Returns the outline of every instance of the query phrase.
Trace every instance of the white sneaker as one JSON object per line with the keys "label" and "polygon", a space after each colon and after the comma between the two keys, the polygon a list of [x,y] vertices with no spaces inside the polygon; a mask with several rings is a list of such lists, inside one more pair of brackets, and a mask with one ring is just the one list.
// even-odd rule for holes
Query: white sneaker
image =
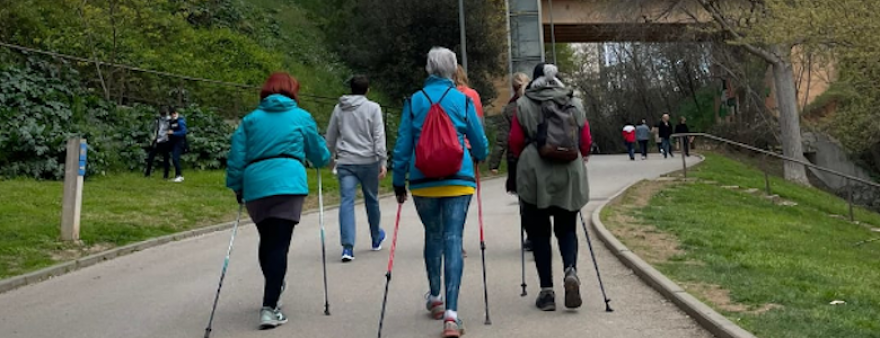
{"label": "white sneaker", "polygon": [[184,177],[180,176],[177,177],[172,181],[178,183],[180,182],[183,182],[184,181]]}
{"label": "white sneaker", "polygon": [[260,330],[272,329],[288,322],[287,318],[278,308],[274,309],[267,307],[263,307],[260,312]]}

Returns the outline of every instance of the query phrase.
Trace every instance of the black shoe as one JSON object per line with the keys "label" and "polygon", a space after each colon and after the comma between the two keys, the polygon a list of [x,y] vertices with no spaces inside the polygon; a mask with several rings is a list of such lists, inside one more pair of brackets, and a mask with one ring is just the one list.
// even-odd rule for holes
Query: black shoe
{"label": "black shoe", "polygon": [[566,308],[573,309],[579,308],[582,304],[582,299],[579,290],[580,282],[577,276],[576,271],[573,267],[568,267],[565,272],[564,284],[565,294],[565,304]]}
{"label": "black shoe", "polygon": [[528,252],[530,252],[533,250],[532,247],[532,243],[530,240],[526,239],[523,243],[523,249]]}
{"label": "black shoe", "polygon": [[543,311],[556,311],[555,296],[555,292],[552,290],[542,290],[539,294],[536,300],[536,307]]}

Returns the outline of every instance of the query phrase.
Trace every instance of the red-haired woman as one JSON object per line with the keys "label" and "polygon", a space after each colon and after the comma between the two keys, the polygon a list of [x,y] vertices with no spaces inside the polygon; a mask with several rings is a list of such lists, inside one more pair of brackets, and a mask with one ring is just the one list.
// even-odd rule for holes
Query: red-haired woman
{"label": "red-haired woman", "polygon": [[300,86],[296,79],[285,73],[275,73],[268,78],[261,92],[261,102],[258,109],[245,116],[232,138],[232,146],[228,157],[227,186],[235,192],[239,203],[245,203],[251,219],[255,222],[260,235],[259,260],[265,279],[264,295],[260,317],[260,329],[267,329],[276,327],[287,322],[287,318],[281,313],[280,297],[283,290],[287,264],[287,257],[294,227],[299,223],[304,201],[309,192],[308,188],[305,161],[309,161],[315,166],[324,168],[332,157],[323,138],[318,132],[316,122],[308,112],[298,107],[298,93]]}

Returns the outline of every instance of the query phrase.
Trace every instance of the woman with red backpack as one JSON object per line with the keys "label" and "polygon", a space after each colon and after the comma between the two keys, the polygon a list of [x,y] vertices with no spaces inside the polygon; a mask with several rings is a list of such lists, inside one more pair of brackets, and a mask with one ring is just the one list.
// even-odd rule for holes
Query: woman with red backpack
{"label": "woman with red backpack", "polygon": [[[458,296],[463,270],[462,247],[462,234],[470,202],[476,188],[475,161],[484,161],[488,155],[488,141],[473,102],[464,94],[455,88],[453,80],[457,67],[457,59],[455,53],[445,48],[436,47],[429,52],[426,69],[429,75],[424,88],[412,96],[404,106],[393,156],[393,183],[398,202],[402,204],[407,200],[407,180],[418,213],[425,229],[425,241],[424,256],[430,290],[426,297],[426,308],[434,319],[443,319],[443,337],[460,337],[463,331],[462,321],[458,317]],[[465,147],[465,136],[470,142],[471,148],[468,152]],[[441,292],[441,285],[445,285],[445,304]],[[441,276],[445,278],[445,283],[441,283]]]}

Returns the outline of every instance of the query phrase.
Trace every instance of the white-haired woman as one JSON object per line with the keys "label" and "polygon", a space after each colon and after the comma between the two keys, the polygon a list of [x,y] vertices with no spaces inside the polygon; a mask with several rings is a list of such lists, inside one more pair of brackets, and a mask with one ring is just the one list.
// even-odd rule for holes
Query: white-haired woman
{"label": "white-haired woman", "polygon": [[[459,337],[463,332],[463,325],[457,314],[459,289],[463,271],[462,248],[462,234],[468,209],[476,187],[475,174],[476,166],[473,157],[480,162],[488,156],[488,142],[473,102],[456,88],[452,79],[457,69],[457,56],[447,48],[435,48],[429,51],[426,70],[430,74],[423,89],[413,95],[404,106],[393,156],[393,184],[398,203],[404,203],[407,198],[406,184],[408,180],[417,211],[425,229],[424,257],[430,290],[426,298],[426,307],[434,319],[444,319],[442,337]],[[415,166],[415,149],[421,135],[431,104],[439,104],[445,111],[456,130],[459,143],[464,150],[465,137],[470,140],[471,151],[463,151],[460,170],[456,174],[446,177],[428,177]],[[440,291],[445,284],[445,306]],[[445,277],[445,283],[441,283],[441,277]]]}
{"label": "white-haired woman", "polygon": [[[510,151],[517,159],[516,190],[520,199],[522,221],[531,243],[541,286],[541,290],[536,301],[536,306],[543,311],[552,311],[556,309],[552,273],[551,234],[555,232],[565,271],[564,277],[565,303],[566,308],[579,308],[582,302],[579,291],[580,283],[576,273],[578,245],[576,227],[578,212],[589,202],[589,188],[585,164],[589,156],[592,141],[588,123],[581,101],[573,96],[573,91],[565,86],[557,77],[557,67],[551,64],[540,64],[535,68],[534,79],[522,97],[517,102],[517,110],[514,116],[509,137]],[[566,143],[564,148],[554,142]]]}

